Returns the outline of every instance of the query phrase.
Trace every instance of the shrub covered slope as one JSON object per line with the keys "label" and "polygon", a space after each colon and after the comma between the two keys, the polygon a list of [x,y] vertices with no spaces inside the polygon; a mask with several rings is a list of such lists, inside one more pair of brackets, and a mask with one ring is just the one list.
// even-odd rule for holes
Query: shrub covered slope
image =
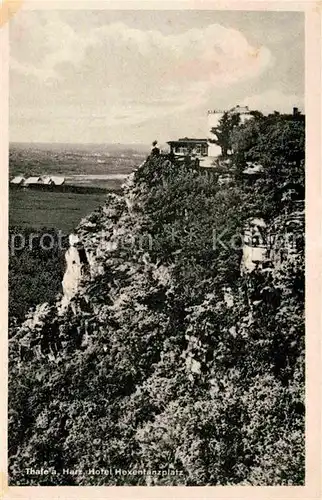
{"label": "shrub covered slope", "polygon": [[[109,194],[105,206],[82,221],[77,230],[78,237],[90,259],[77,293],[65,310],[51,308],[37,321],[30,321],[13,331],[10,346],[9,450],[11,483],[18,485],[154,485],[299,485],[304,483],[304,270],[303,249],[266,272],[255,272],[250,276],[241,276],[239,236],[247,217],[262,216],[269,222],[282,215],[275,195],[293,167],[298,182],[304,182],[302,159],[275,157],[261,136],[263,158],[259,158],[257,123],[241,127],[235,168],[243,155],[263,162],[265,176],[250,186],[243,182],[237,172],[230,184],[222,186],[187,162],[179,166],[163,158],[149,159],[127,180],[123,197]],[[48,468],[51,474],[41,476],[26,473],[26,468]],[[122,475],[103,472],[110,468],[135,472]],[[282,123],[273,123],[266,133],[271,135]],[[215,244],[215,235],[222,234],[223,244]],[[103,471],[94,475],[93,469]]]}

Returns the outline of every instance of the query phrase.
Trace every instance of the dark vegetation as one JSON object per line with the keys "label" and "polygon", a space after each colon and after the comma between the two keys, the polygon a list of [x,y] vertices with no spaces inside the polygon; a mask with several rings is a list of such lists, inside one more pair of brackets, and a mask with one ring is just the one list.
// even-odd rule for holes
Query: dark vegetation
{"label": "dark vegetation", "polygon": [[[304,481],[304,259],[303,247],[294,258],[268,273],[254,273],[248,278],[240,276],[240,252],[228,242],[233,237],[239,238],[245,220],[250,216],[260,216],[269,221],[280,215],[282,206],[278,190],[290,179],[304,185],[304,123],[277,117],[271,121],[257,115],[251,122],[233,129],[235,175],[230,185],[222,186],[188,163],[179,166],[160,158],[148,160],[135,174],[134,183],[125,193],[132,206],[129,214],[124,200],[111,195],[107,200],[110,216],[98,211],[89,218],[91,233],[86,232],[86,221],[78,229],[85,242],[94,242],[95,231],[121,231],[130,237],[151,235],[153,246],[146,248],[138,244],[122,245],[101,259],[106,272],[93,280],[85,279],[74,302],[79,311],[75,316],[68,310],[59,320],[55,335],[46,336],[52,324],[49,320],[39,329],[14,329],[10,349],[9,448],[11,485],[143,485],[147,484],[174,485],[303,485]],[[111,467],[132,470],[144,469],[182,471],[182,476],[94,475],[86,472],[92,469],[107,469]],[[264,176],[250,185],[244,182],[242,172],[246,160],[261,162],[265,170]],[[18,358],[19,341],[29,337],[36,346],[46,340],[44,354],[38,357],[31,348],[23,359]],[[26,467],[48,468],[53,472],[47,476],[26,475]],[[224,235],[227,245],[213,246],[213,229]],[[62,468],[82,470],[78,475],[62,475]],[[55,358],[48,358],[45,351],[55,344]],[[226,300],[227,288],[233,302]],[[80,306],[86,298],[87,307]]]}
{"label": "dark vegetation", "polygon": [[64,254],[68,245],[66,236],[60,239],[59,233],[54,228],[44,228],[38,229],[15,226],[10,228],[9,233],[9,320],[10,324],[20,323],[24,318],[29,309],[43,302],[48,302],[53,303],[56,299],[57,293],[61,291],[61,283],[65,267],[65,263]]}

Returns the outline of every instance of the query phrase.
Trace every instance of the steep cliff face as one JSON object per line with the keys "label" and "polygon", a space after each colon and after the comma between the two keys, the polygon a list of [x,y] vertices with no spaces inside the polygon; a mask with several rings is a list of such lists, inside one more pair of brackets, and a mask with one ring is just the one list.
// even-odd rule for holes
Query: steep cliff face
{"label": "steep cliff face", "polygon": [[66,269],[62,283],[63,295],[59,308],[60,314],[67,310],[70,305],[74,308],[73,300],[82,289],[84,291],[88,282],[103,274],[105,270],[104,263],[110,254],[117,250],[124,243],[127,233],[126,227],[129,221],[131,208],[131,193],[130,188],[133,183],[133,175],[130,175],[124,186],[124,197],[114,194],[108,194],[105,205],[101,206],[97,211],[89,215],[80,222],[76,234],[71,234],[69,238],[69,248],[65,254],[66,264]]}
{"label": "steep cliff face", "polygon": [[[10,470],[14,484],[134,485],[301,484],[304,470],[303,451],[303,307],[301,286],[295,283],[293,264],[286,260],[277,272],[240,274],[240,257],[234,248],[222,245],[215,249],[211,248],[213,227],[232,238],[243,226],[243,194],[236,185],[219,186],[189,165],[178,166],[162,159],[148,161],[127,178],[122,196],[108,194],[105,205],[81,221],[75,233],[70,238],[62,295],[54,305],[42,304],[15,332],[10,343],[11,384],[10,443]],[[89,470],[111,468],[128,470],[147,469],[147,473],[123,476],[88,474]],[[26,476],[26,466],[39,468],[44,465],[57,473],[42,478]],[[68,478],[61,473],[62,468],[79,469],[82,473]],[[152,470],[167,471],[163,476],[153,475]],[[276,456],[276,445],[283,451]]]}
{"label": "steep cliff face", "polygon": [[244,227],[242,240],[243,248],[241,263],[241,275],[246,275],[256,270],[260,271],[269,269],[273,272],[279,269],[283,263],[292,261],[295,265],[300,253],[304,251],[305,217],[304,206],[304,202],[296,202],[293,206],[267,223],[262,219],[253,218],[248,220]]}
{"label": "steep cliff face", "polygon": [[69,238],[69,248],[65,254],[66,264],[66,269],[63,280],[62,285],[63,292],[62,305],[62,310],[67,308],[71,300],[77,293],[79,289],[81,281],[84,271],[84,264],[81,258],[81,254],[77,246],[79,240],[77,236],[72,234]]}
{"label": "steep cliff face", "polygon": [[[159,286],[167,286],[170,282],[170,266],[165,266],[151,261],[148,251],[148,239],[134,237],[140,232],[141,220],[135,210],[135,205],[140,206],[140,190],[134,180],[136,170],[133,174],[129,175],[123,186],[123,196],[112,194],[107,194],[106,203],[94,212],[82,219],[75,232],[69,236],[69,247],[65,254],[66,268],[62,283],[62,296],[58,296],[55,304],[50,305],[46,303],[38,306],[34,313],[29,314],[27,319],[17,330],[15,337],[24,347],[32,351],[37,339],[46,337],[49,345],[55,344],[55,352],[57,340],[55,335],[51,340],[47,333],[53,320],[60,324],[59,329],[65,329],[61,326],[70,320],[71,315],[80,319],[90,311],[99,318],[105,307],[100,304],[100,277],[104,282],[109,274],[113,274],[117,270],[125,271],[134,284],[136,276],[148,274]],[[126,301],[126,285],[122,291],[122,282],[111,279],[108,283],[106,291],[111,301],[115,301],[116,307]],[[119,265],[123,254],[127,255],[128,261]],[[41,356],[41,347],[37,346],[36,353]],[[47,356],[50,351],[46,348],[42,355]]]}

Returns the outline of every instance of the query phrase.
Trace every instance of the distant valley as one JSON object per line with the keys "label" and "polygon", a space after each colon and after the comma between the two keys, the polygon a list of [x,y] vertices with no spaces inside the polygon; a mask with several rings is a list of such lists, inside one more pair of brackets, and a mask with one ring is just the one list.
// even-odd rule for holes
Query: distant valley
{"label": "distant valley", "polygon": [[[99,187],[108,191],[120,188],[126,176],[145,159],[149,150],[149,146],[137,145],[122,145],[118,144],[106,145],[94,144],[90,145],[74,144],[34,144],[11,143],[9,154],[9,179],[19,175],[26,178],[32,176],[59,175],[65,178],[66,183],[77,186],[92,187]],[[105,198],[105,193],[59,193],[37,192],[28,189],[22,191],[10,190],[9,199],[9,223],[11,227],[15,226],[39,228],[50,227],[67,232],[72,231],[82,218],[101,204]]]}

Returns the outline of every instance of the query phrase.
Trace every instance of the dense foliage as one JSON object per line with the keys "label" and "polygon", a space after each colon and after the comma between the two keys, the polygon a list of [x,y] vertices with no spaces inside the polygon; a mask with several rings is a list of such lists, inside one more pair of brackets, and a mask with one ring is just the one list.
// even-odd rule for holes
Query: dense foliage
{"label": "dense foliage", "polygon": [[[72,301],[76,315],[71,308],[59,316],[48,313],[35,329],[27,325],[14,330],[10,348],[9,454],[11,483],[21,485],[126,485],[236,485],[299,485],[304,483],[304,259],[303,247],[290,259],[264,273],[256,272],[247,277],[240,274],[240,236],[245,220],[250,216],[276,217],[278,209],[266,186],[270,180],[272,156],[263,179],[247,186],[238,174],[230,184],[222,186],[187,162],[179,166],[163,158],[149,159],[135,174],[125,190],[125,199],[110,195],[105,206],[80,224],[78,232],[86,248],[102,245],[102,237],[119,243],[117,247],[97,254],[97,265],[103,266],[104,272],[84,277],[78,294]],[[32,348],[22,355],[19,346],[28,337],[31,346],[41,346],[41,355]],[[27,474],[26,467],[50,469],[49,475]],[[278,158],[280,169],[279,185],[285,182],[286,161]],[[240,125],[238,140],[245,143],[249,128]],[[282,119],[278,126],[285,127],[285,140],[290,122]],[[254,152],[258,138],[245,149]],[[296,138],[296,144],[304,145],[304,137]],[[261,160],[269,152],[263,146]],[[222,235],[220,244],[213,235]]]}
{"label": "dense foliage", "polygon": [[9,318],[11,323],[22,321],[29,309],[44,301],[53,302],[58,292],[61,291],[61,283],[64,271],[65,263],[64,255],[67,245],[66,238],[59,240],[59,234],[55,229],[49,228],[42,228],[40,231],[33,228],[24,228],[16,226],[10,228],[9,233]]}

